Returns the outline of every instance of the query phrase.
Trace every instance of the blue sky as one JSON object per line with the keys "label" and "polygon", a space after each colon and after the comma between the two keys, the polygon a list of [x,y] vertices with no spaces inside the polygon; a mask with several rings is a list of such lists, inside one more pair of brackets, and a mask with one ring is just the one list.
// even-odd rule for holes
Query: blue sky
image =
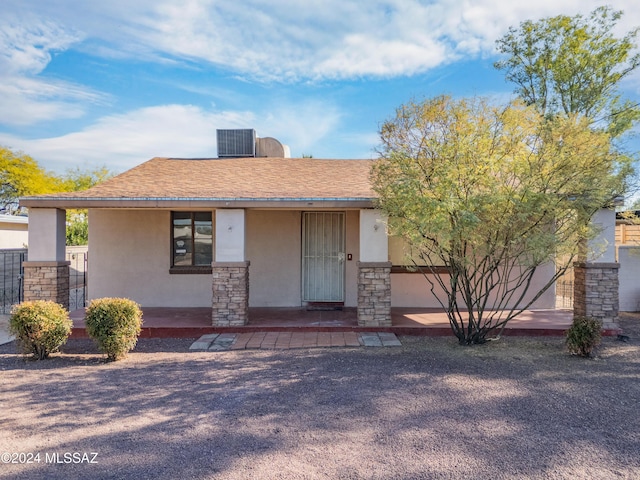
{"label": "blue sky", "polygon": [[[312,155],[317,158],[375,158],[379,126],[402,102],[445,94],[460,96],[482,95],[506,102],[514,88],[491,66],[496,59],[495,40],[522,21],[560,14],[588,13],[601,3],[588,0],[540,0],[525,2],[509,0],[226,0],[1,0],[0,9],[0,144],[30,154],[46,169],[61,173],[70,168],[90,169],[103,166],[118,173],[155,156],[216,157],[215,132],[216,128],[255,128],[259,137],[271,136],[290,146],[292,156]],[[607,3],[626,12],[619,26],[621,35],[640,24],[640,1],[612,0]],[[622,94],[640,102],[640,71],[623,82]]]}

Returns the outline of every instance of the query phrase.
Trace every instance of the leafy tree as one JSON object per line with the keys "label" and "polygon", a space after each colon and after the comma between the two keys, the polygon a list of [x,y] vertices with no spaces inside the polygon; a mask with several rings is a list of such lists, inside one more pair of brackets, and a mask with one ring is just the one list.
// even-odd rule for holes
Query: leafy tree
{"label": "leafy tree", "polygon": [[[88,189],[95,185],[104,181],[111,177],[112,173],[105,167],[97,168],[93,170],[83,170],[78,167],[69,171],[62,177],[62,181],[65,186],[67,191],[79,191]],[[88,216],[86,210],[80,210],[75,209],[67,211],[66,245],[88,245]]]}
{"label": "leafy tree", "polygon": [[[504,107],[493,106],[483,99],[456,100],[443,96],[420,103],[412,102],[399,108],[395,116],[381,126],[382,154],[372,169],[372,182],[378,195],[380,208],[388,215],[390,233],[404,238],[425,267],[420,267],[433,293],[446,311],[453,331],[461,344],[483,343],[490,334],[500,334],[507,322],[527,308],[563,274],[575,258],[583,241],[593,235],[589,221],[593,213],[623,192],[630,169],[627,158],[612,151],[607,133],[590,130],[587,120],[574,115],[545,121],[533,108],[517,103]],[[540,267],[562,258],[554,276],[535,292],[531,287],[534,275]],[[446,299],[435,294],[440,290],[446,293]]]}
{"label": "leafy tree", "polygon": [[60,178],[46,171],[31,157],[21,152],[14,152],[7,148],[0,146],[0,211],[11,214],[19,212],[18,199],[22,196],[59,192],[65,190],[65,184]]}
{"label": "leafy tree", "polygon": [[66,216],[66,245],[70,246],[87,245],[88,243],[88,219],[86,210],[68,210]]}
{"label": "leafy tree", "polygon": [[78,167],[68,170],[62,178],[66,189],[66,191],[79,191],[86,190],[110,178],[112,174],[105,166],[90,170],[83,170]]}
{"label": "leafy tree", "polygon": [[[83,170],[78,167],[67,171],[64,175],[60,176],[47,172],[31,157],[21,152],[15,153],[6,147],[0,147],[0,211],[11,214],[19,213],[18,199],[23,196],[35,195],[68,191],[78,191],[85,190],[111,177],[112,173],[104,166],[93,170]],[[68,210],[67,215],[67,245],[86,245],[88,241],[88,235],[87,214],[86,210]]]}
{"label": "leafy tree", "polygon": [[506,35],[496,42],[499,51],[508,57],[495,63],[496,68],[506,71],[506,79],[517,84],[516,92],[529,105],[533,105],[543,115],[552,116],[560,113],[565,115],[580,114],[594,121],[603,120],[611,137],[617,137],[632,127],[633,122],[640,118],[640,105],[621,98],[618,92],[619,82],[640,66],[640,54],[633,53],[637,46],[636,41],[640,28],[634,29],[621,38],[614,37],[613,31],[623,12],[613,10],[609,7],[598,7],[586,17],[579,15],[571,17],[563,15],[534,21],[525,21],[517,28],[511,27]]}

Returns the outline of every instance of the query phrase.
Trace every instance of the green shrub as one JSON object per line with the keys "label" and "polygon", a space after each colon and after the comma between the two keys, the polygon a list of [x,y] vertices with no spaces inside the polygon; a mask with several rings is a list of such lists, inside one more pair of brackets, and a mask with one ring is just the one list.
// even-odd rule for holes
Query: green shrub
{"label": "green shrub", "polygon": [[577,355],[585,357],[591,356],[593,350],[600,344],[601,338],[602,322],[598,320],[588,317],[574,317],[572,325],[566,332],[566,344],[570,352]]}
{"label": "green shrub", "polygon": [[131,300],[123,298],[102,298],[91,301],[86,311],[85,322],[88,335],[95,340],[100,350],[107,355],[108,360],[113,361],[124,358],[128,352],[134,348],[141,330],[142,320],[142,312],[138,304]]}
{"label": "green shrub", "polygon": [[9,323],[10,334],[15,335],[25,354],[33,354],[35,358],[41,360],[46,358],[66,342],[71,332],[72,322],[66,309],[59,304],[52,301],[37,300],[24,302],[14,307],[12,311]]}

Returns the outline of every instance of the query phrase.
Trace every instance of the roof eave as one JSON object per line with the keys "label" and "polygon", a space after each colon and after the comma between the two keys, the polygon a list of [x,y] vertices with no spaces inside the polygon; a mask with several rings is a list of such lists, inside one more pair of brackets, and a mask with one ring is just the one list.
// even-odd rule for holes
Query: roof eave
{"label": "roof eave", "polygon": [[24,224],[28,224],[28,217],[24,216],[10,215],[4,214],[0,214],[0,223]]}
{"label": "roof eave", "polygon": [[25,197],[20,200],[20,206],[32,208],[89,209],[87,208],[161,208],[165,209],[176,208],[304,208],[373,208],[376,199],[369,197],[337,198],[318,198],[314,197],[306,198],[93,198],[71,197]]}

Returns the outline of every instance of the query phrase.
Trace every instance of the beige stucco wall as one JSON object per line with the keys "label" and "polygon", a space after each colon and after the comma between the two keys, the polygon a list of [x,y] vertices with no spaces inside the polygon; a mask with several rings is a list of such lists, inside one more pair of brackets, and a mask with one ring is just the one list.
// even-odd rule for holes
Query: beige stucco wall
{"label": "beige stucco wall", "polygon": [[89,250],[88,299],[112,296],[131,298],[143,306],[210,307],[212,296],[211,275],[169,275],[170,259],[170,212],[151,210],[89,210]]}
{"label": "beige stucco wall", "polygon": [[[430,286],[425,278],[422,274],[414,273],[391,273],[391,301],[392,307],[409,307],[432,308],[442,308],[430,291]],[[436,291],[441,292],[441,291],[436,285]],[[447,298],[443,294],[442,299]]]}
{"label": "beige stucco wall", "polygon": [[595,238],[588,242],[588,257],[587,261],[591,262],[606,263],[612,263],[616,261],[615,243],[616,231],[615,221],[616,215],[614,209],[599,209],[593,216],[591,220],[592,224],[598,229],[598,233]]}
{"label": "beige stucco wall", "polygon": [[[90,251],[88,279],[88,299],[109,296],[129,297],[144,306],[210,307],[212,298],[210,274],[170,274],[170,212],[154,210],[89,210]],[[246,210],[246,257],[249,262],[250,291],[249,306],[295,307],[301,305],[301,212],[284,210]],[[420,274],[392,274],[392,307],[441,307],[429,292],[426,280]],[[359,211],[346,211],[345,306],[357,307],[357,263],[359,259]],[[535,308],[554,308],[555,292],[551,289],[535,304]],[[537,273],[532,290],[553,272],[551,265],[546,271]]]}
{"label": "beige stucco wall", "polygon": [[[247,214],[247,235],[246,242],[247,258],[250,262],[250,307],[263,306],[293,307],[302,305],[301,273],[302,215],[300,211],[283,211],[249,210]],[[357,271],[359,218],[358,211],[346,211],[346,254],[352,254],[352,260],[345,263],[345,306],[357,306]]]}
{"label": "beige stucco wall", "polygon": [[[427,280],[422,274],[416,273],[400,273],[391,275],[392,306],[401,307],[442,308],[434,296],[431,292],[431,286]],[[547,264],[538,268],[535,274],[529,289],[530,294],[523,300],[527,302],[546,284],[553,274],[555,268],[553,264]],[[555,309],[555,286],[551,286],[538,300],[534,302],[530,308],[535,309]],[[446,296],[440,287],[436,283],[434,291],[441,295],[440,299],[446,299]]]}
{"label": "beige stucco wall", "polygon": [[24,248],[28,243],[28,223],[9,223],[0,221],[0,249],[7,249]]}
{"label": "beige stucco wall", "polygon": [[640,284],[638,281],[638,272],[640,272],[640,247],[636,246],[618,246],[618,257],[620,265],[619,274],[619,310],[624,312],[629,311],[635,312],[640,311]]}
{"label": "beige stucco wall", "polygon": [[66,234],[66,214],[65,210],[50,208],[31,208],[29,212],[29,236],[28,234],[29,261],[65,261]]}
{"label": "beige stucco wall", "polygon": [[[358,288],[357,286],[358,278],[358,271],[357,262],[360,258],[359,235],[360,226],[359,223],[359,211],[346,211],[346,250],[347,258],[345,266],[345,305],[349,307],[357,307]],[[352,260],[348,260],[348,254],[352,254]]]}
{"label": "beige stucco wall", "polygon": [[[196,274],[181,275],[169,274],[170,258],[170,212],[149,210],[89,210],[90,262],[88,280],[88,299],[108,296],[120,296],[130,298],[144,306],[206,307],[211,305],[211,279],[209,275]],[[250,264],[250,306],[301,306],[301,211],[289,211],[247,210],[246,215],[246,257]],[[345,265],[345,305],[357,306],[358,211],[347,211],[346,216],[346,235],[347,253],[353,256]]]}
{"label": "beige stucco wall", "polygon": [[271,211],[249,210],[246,216],[246,258],[250,262],[249,273],[250,288],[249,301],[249,306],[300,306],[301,302],[300,278],[301,272],[301,233],[300,222],[301,214],[297,211]]}

